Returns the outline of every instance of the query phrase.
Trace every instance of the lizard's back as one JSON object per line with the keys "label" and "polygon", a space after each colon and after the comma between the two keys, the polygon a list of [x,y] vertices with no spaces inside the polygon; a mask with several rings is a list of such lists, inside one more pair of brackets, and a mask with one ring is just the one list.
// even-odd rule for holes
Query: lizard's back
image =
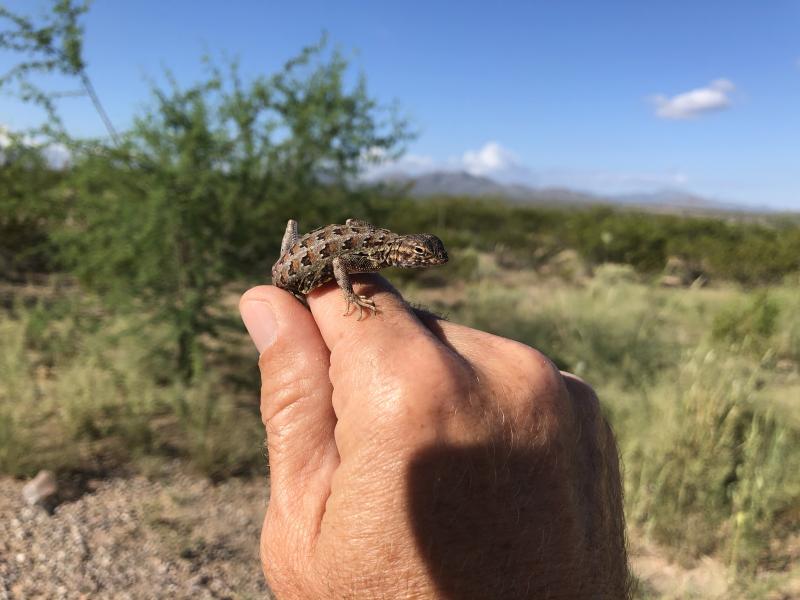
{"label": "lizard's back", "polygon": [[357,255],[373,265],[373,270],[380,269],[387,244],[398,236],[390,231],[361,223],[350,225],[329,225],[312,231],[302,236],[282,254],[272,269],[273,285],[300,294],[306,294],[317,287],[333,279],[333,258],[349,255]]}

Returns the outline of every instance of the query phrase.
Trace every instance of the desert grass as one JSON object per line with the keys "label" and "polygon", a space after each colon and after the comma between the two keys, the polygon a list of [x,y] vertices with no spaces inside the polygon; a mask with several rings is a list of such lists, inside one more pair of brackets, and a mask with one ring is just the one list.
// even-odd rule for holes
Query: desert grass
{"label": "desert grass", "polygon": [[133,468],[140,459],[184,457],[196,470],[215,478],[256,471],[264,465],[263,434],[257,414],[257,390],[248,394],[230,384],[220,370],[210,367],[189,384],[174,376],[164,352],[169,343],[160,327],[132,315],[85,315],[97,311],[96,306],[74,305],[69,309],[18,306],[0,316],[0,451],[0,471],[22,477],[42,468],[70,471]]}

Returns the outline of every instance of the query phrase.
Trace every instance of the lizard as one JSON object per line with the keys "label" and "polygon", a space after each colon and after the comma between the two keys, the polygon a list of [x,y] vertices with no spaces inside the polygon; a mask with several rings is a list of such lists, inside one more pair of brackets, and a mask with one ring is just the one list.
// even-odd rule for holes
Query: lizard
{"label": "lizard", "polygon": [[401,235],[386,229],[376,227],[366,221],[350,218],[344,225],[332,224],[312,231],[302,236],[298,235],[298,222],[292,219],[288,221],[281,245],[280,256],[271,269],[273,285],[291,292],[305,304],[305,295],[327,282],[335,279],[345,298],[346,310],[343,316],[349,316],[353,304],[359,308],[358,320],[362,320],[364,308],[374,314],[379,311],[373,300],[354,292],[350,278],[351,274],[375,272],[387,267],[420,268],[447,263],[448,254],[441,240],[433,234],[420,234]]}

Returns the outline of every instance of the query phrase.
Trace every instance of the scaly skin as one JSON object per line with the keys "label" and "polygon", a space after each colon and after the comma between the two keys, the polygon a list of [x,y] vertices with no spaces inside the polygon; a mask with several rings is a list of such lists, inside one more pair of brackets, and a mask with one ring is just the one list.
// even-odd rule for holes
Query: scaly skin
{"label": "scaly skin", "polygon": [[272,280],[274,285],[291,292],[301,299],[312,290],[334,279],[342,290],[346,301],[345,316],[350,314],[352,305],[358,306],[360,321],[365,308],[374,313],[378,311],[373,301],[353,291],[350,274],[376,272],[386,267],[421,268],[445,263],[449,259],[440,238],[430,234],[399,235],[389,230],[375,227],[369,223],[349,218],[344,225],[332,224],[299,237],[296,220],[289,220],[281,245],[281,255],[272,268]]}

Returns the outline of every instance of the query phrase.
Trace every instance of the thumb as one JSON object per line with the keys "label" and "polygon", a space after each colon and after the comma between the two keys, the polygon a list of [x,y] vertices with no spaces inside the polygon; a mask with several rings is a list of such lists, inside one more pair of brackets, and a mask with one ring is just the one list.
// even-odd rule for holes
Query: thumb
{"label": "thumb", "polygon": [[309,311],[286,292],[271,286],[260,286],[245,292],[240,301],[240,310],[244,323],[261,355],[259,362],[262,382],[261,395],[261,415],[266,428],[271,480],[269,511],[289,519],[296,525],[303,523],[312,535],[318,529],[330,487],[330,479],[339,461],[334,439],[335,417],[331,402],[332,387],[329,378],[329,352]]}

